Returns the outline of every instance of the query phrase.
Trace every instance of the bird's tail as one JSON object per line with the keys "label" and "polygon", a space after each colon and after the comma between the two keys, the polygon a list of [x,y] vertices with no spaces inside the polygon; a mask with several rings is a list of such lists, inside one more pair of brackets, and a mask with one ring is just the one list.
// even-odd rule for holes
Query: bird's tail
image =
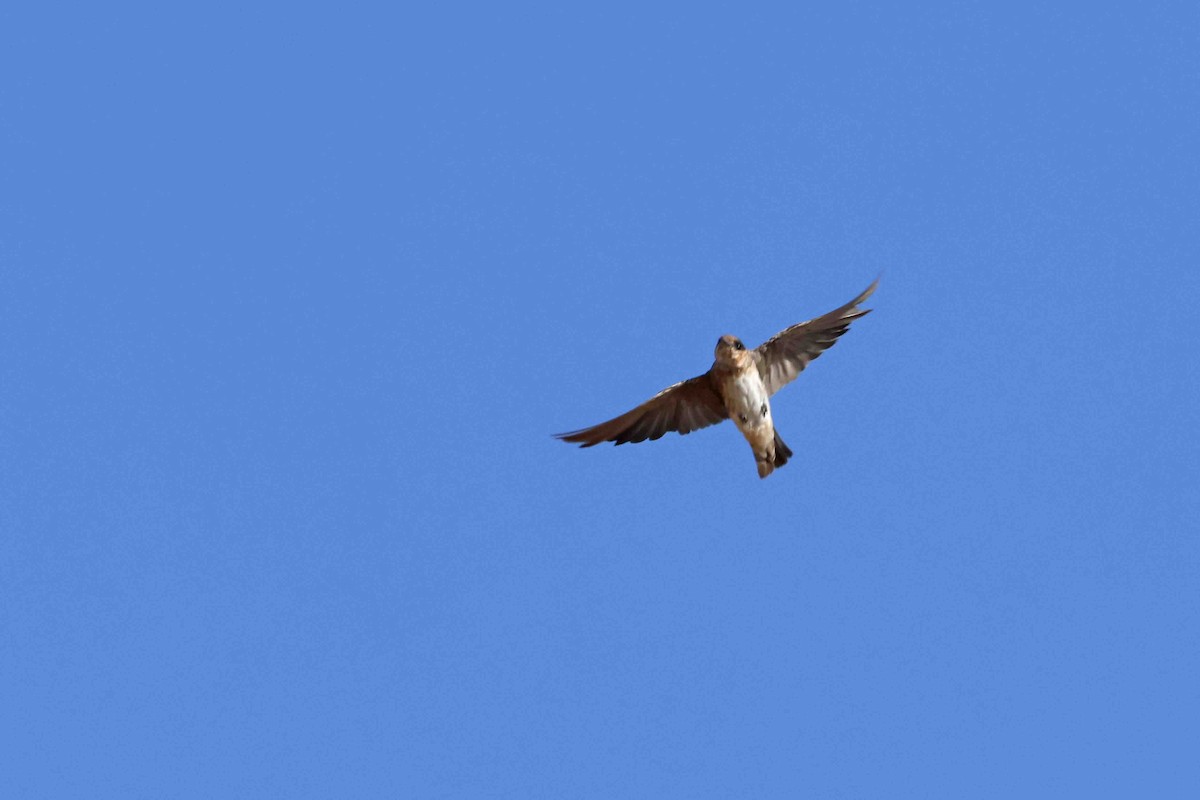
{"label": "bird's tail", "polygon": [[774,454],[773,460],[768,453],[757,460],[758,473],[760,478],[765,478],[777,468],[784,466],[794,453],[783,441],[776,430],[774,434],[774,442],[773,446]]}

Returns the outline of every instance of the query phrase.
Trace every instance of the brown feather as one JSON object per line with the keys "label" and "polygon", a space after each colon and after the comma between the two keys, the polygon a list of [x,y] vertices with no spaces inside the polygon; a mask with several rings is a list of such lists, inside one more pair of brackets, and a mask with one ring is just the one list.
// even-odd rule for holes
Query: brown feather
{"label": "brown feather", "polygon": [[754,353],[758,368],[768,392],[772,395],[799,375],[809,363],[817,358],[848,330],[851,322],[869,313],[870,309],[859,309],[858,305],[873,293],[878,283],[877,279],[867,289],[847,304],[820,317],[791,326],[780,332],[755,349]]}
{"label": "brown feather", "polygon": [[647,439],[655,440],[672,431],[676,431],[682,435],[718,423],[727,418],[725,407],[714,386],[709,372],[699,376],[670,386],[634,409],[613,419],[588,428],[556,435],[560,440],[588,447],[607,441],[617,444],[642,442]]}

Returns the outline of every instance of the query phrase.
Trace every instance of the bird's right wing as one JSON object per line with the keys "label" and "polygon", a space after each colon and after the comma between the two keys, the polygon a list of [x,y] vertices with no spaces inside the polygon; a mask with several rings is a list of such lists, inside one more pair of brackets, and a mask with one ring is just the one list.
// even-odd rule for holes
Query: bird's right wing
{"label": "bird's right wing", "polygon": [[729,416],[713,384],[710,374],[706,373],[670,386],[634,409],[616,418],[585,429],[556,435],[561,440],[587,447],[611,440],[616,444],[658,439],[668,432],[677,431],[682,435],[721,422]]}

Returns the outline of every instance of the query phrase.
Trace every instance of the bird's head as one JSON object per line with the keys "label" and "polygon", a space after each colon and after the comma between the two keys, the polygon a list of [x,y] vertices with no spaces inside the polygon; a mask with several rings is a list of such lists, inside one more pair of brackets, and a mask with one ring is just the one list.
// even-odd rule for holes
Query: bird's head
{"label": "bird's head", "polygon": [[741,340],[729,333],[720,337],[715,348],[715,358],[718,363],[729,366],[738,366],[746,357],[747,350]]}

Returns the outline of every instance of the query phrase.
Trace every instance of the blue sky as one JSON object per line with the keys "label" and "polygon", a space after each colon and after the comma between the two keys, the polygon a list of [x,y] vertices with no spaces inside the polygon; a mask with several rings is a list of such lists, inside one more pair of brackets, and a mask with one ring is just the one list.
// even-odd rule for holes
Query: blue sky
{"label": "blue sky", "polygon": [[[1194,356],[1200,232],[1199,14],[1194,5],[876,7],[843,3],[758,8],[277,6],[29,5],[0,16],[0,722],[5,754],[0,793],[10,797],[1193,797],[1200,788],[1198,379]],[[720,333],[753,343],[847,301],[882,272],[873,312],[773,401],[776,422],[796,457],[764,482],[733,425],[637,445],[577,450],[550,437],[621,413],[671,383],[707,370]]]}

